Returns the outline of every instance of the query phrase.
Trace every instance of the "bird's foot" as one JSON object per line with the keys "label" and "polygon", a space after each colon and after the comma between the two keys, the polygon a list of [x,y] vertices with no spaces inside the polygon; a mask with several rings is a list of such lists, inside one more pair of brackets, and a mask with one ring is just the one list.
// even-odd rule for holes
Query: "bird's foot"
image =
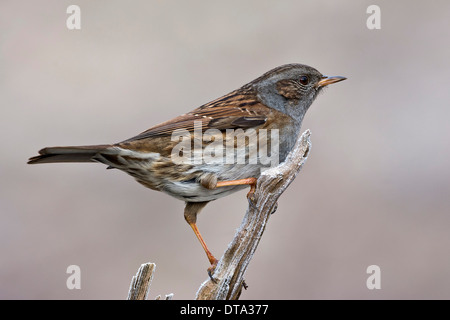
{"label": "bird's foot", "polygon": [[250,207],[254,209],[256,209],[256,199],[254,195],[256,187],[256,181],[255,183],[250,185],[250,190],[247,194],[247,199]]}
{"label": "bird's foot", "polygon": [[207,270],[208,275],[210,278],[212,282],[217,283],[217,281],[213,276],[218,263],[218,260],[216,259],[214,259],[211,264],[211,265]]}

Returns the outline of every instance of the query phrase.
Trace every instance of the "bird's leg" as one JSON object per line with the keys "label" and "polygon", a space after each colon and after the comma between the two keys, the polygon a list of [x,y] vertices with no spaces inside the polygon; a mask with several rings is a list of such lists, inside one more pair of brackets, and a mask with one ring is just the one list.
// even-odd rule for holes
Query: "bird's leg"
{"label": "bird's leg", "polygon": [[253,200],[253,196],[256,188],[257,178],[252,177],[250,178],[240,179],[236,180],[222,181],[217,182],[216,187],[232,186],[239,185],[250,185],[250,189],[248,193],[247,194],[247,198],[251,206],[254,206]]}
{"label": "bird's leg", "polygon": [[184,214],[185,219],[192,229],[200,242],[206,254],[211,265],[208,269],[208,274],[213,282],[214,280],[212,275],[216,266],[217,266],[218,261],[212,254],[209,250],[205,242],[202,237],[196,224],[197,215],[204,207],[208,202],[187,202],[185,207]]}

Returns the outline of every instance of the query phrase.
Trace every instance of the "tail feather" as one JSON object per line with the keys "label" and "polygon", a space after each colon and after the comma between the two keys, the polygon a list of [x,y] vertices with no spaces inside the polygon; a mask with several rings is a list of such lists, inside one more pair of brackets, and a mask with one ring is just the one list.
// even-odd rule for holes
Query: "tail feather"
{"label": "tail feather", "polygon": [[67,162],[96,162],[93,158],[94,156],[111,147],[111,145],[94,145],[90,146],[78,146],[56,147],[48,147],[40,150],[38,156],[33,157],[28,160],[28,164],[48,163]]}

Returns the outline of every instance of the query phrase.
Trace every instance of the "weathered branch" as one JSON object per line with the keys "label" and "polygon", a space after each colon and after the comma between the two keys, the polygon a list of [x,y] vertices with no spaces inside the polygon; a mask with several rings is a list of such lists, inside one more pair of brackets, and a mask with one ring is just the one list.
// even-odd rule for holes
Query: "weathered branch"
{"label": "weathered branch", "polygon": [[[132,281],[129,290],[127,300],[146,300],[148,295],[150,285],[156,268],[156,264],[148,262],[141,265],[136,275],[132,277]],[[164,300],[173,300],[173,293],[166,295],[165,296]],[[161,300],[161,295],[158,295],[154,300]]]}
{"label": "weathered branch", "polygon": [[215,283],[209,279],[202,283],[196,295],[196,299],[203,300],[208,300],[239,299],[244,282],[244,275],[248,265],[258,245],[270,215],[276,210],[277,200],[295,178],[301,169],[306,160],[311,147],[310,136],[310,131],[306,130],[296,144],[284,162],[277,166],[264,171],[257,182],[257,186],[254,196],[254,200],[255,206],[249,206],[243,220],[232,241],[217,265],[214,275]]}
{"label": "weathered branch", "polygon": [[148,290],[150,285],[153,278],[153,274],[155,270],[156,266],[154,263],[145,263],[140,266],[136,275],[132,279],[129,290],[127,300],[147,300]]}
{"label": "weathered branch", "polygon": [[[302,134],[285,161],[276,167],[267,170],[263,172],[257,182],[257,186],[254,195],[254,206],[249,206],[242,222],[234,237],[218,264],[213,275],[215,282],[208,278],[200,287],[195,298],[203,300],[239,299],[244,282],[244,275],[248,265],[252,258],[261,238],[270,215],[276,210],[277,200],[295,178],[307,159],[311,146],[309,129]],[[146,263],[141,265],[136,275],[132,279],[128,295],[128,300],[146,300],[156,265],[153,263]],[[166,300],[172,299],[173,294],[164,296]],[[159,295],[156,299],[162,298]]]}

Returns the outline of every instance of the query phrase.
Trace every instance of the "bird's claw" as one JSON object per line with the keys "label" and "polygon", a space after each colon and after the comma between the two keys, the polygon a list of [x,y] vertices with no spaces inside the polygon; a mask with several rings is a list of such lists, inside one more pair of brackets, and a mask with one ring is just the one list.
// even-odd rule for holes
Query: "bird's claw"
{"label": "bird's claw", "polygon": [[215,260],[207,270],[208,275],[211,280],[213,283],[217,283],[217,281],[213,276],[214,273],[218,263],[218,260]]}
{"label": "bird's claw", "polygon": [[250,207],[253,209],[257,209],[256,204],[255,205],[256,200],[253,196],[253,193],[252,195],[248,196],[247,197],[248,202]]}

